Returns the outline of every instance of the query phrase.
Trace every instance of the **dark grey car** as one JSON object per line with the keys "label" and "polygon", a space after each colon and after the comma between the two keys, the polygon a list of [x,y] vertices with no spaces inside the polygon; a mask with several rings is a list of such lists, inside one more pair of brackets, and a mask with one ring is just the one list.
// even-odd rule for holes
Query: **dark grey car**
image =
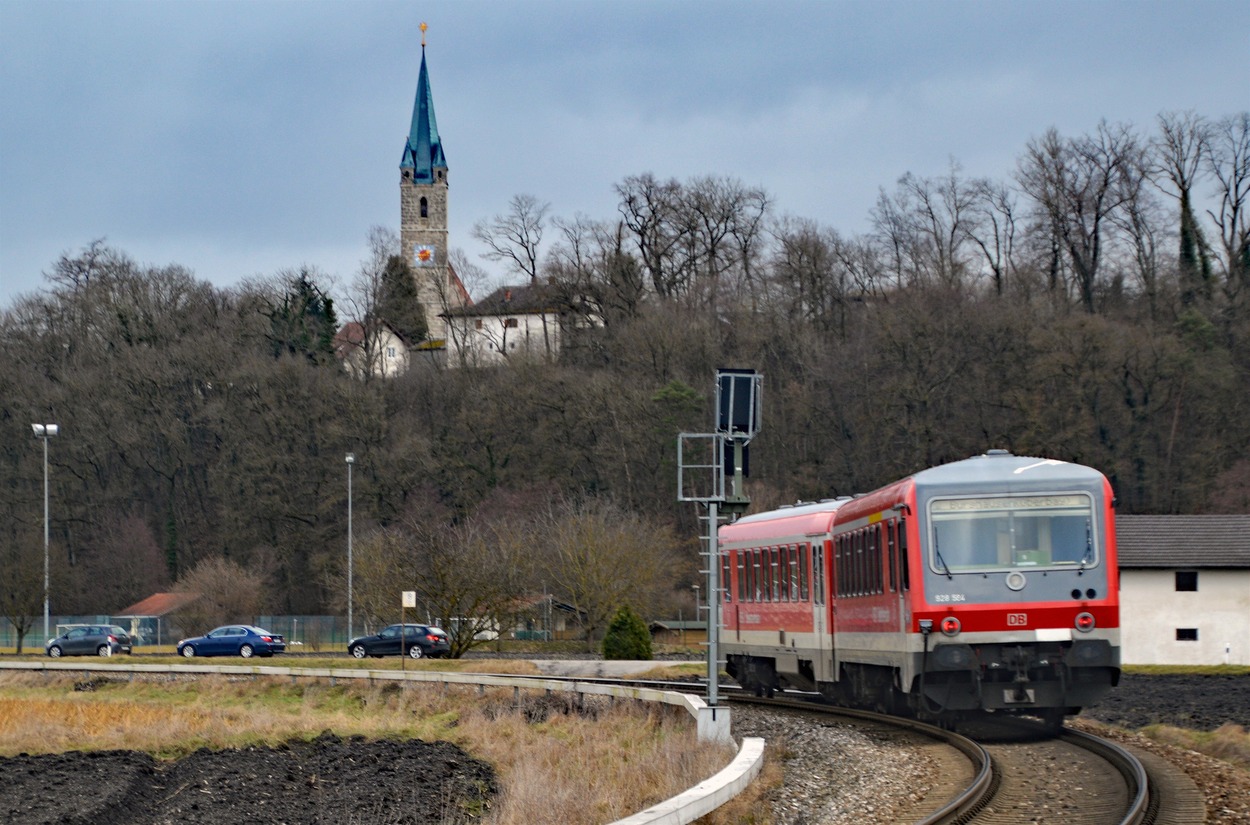
{"label": "dark grey car", "polygon": [[436,658],[449,656],[450,644],[446,633],[441,629],[432,625],[416,624],[396,624],[387,627],[377,634],[352,639],[348,645],[348,652],[355,658],[360,659],[370,656],[377,658],[387,655],[399,655],[402,651],[411,658],[418,659],[428,657]]}
{"label": "dark grey car", "polygon": [[132,654],[132,639],[119,625],[81,625],[68,629],[60,635],[46,643],[45,648],[47,655],[56,658],[65,655],[90,655],[109,656],[119,653]]}

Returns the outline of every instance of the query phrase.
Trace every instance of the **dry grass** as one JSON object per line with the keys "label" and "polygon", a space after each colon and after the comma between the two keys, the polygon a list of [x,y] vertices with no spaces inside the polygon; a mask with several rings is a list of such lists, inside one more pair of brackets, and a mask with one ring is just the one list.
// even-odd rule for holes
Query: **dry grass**
{"label": "dry grass", "polygon": [[[100,678],[84,684],[66,676],[37,673],[3,673],[0,684],[0,756],[70,750],[134,749],[171,759],[202,747],[235,747],[314,737],[328,728],[343,737],[359,734],[375,738],[415,738],[452,741],[496,768],[502,790],[491,821],[500,825],[528,825],[535,822],[601,823],[641,810],[688,788],[721,769],[733,757],[733,748],[698,743],[691,718],[667,706],[588,697],[580,704],[575,697],[523,692],[518,707],[511,689],[480,692],[476,687],[392,684],[332,686],[327,683],[269,678],[137,678],[132,682]],[[760,822],[753,816],[721,822]]]}
{"label": "dry grass", "polygon": [[1140,732],[1157,741],[1195,751],[1230,763],[1245,770],[1250,770],[1250,735],[1243,726],[1228,723],[1213,731],[1196,731],[1164,725],[1149,726]]}

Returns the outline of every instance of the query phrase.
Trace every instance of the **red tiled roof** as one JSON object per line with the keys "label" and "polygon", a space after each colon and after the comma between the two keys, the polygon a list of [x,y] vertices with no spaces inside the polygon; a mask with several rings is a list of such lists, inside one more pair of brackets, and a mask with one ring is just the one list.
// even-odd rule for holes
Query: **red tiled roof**
{"label": "red tiled roof", "polygon": [[116,613],[113,617],[131,617],[164,616],[199,598],[199,594],[195,593],[174,592],[172,593],[156,593]]}

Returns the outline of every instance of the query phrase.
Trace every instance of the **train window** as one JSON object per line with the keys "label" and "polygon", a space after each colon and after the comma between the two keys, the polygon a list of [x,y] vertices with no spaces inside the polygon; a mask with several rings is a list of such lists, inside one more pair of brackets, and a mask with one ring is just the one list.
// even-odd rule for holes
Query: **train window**
{"label": "train window", "polygon": [[754,601],[753,594],[753,578],[751,568],[751,559],[749,551],[741,551],[740,571],[741,587],[743,591],[742,597],[743,601],[750,602]]}
{"label": "train window", "polygon": [[839,536],[834,540],[833,549],[834,558],[833,570],[835,578],[835,582],[833,582],[833,588],[838,596],[845,595],[843,588],[845,579],[844,557],[845,537]]}
{"label": "train window", "polygon": [[778,575],[775,583],[778,594],[778,601],[786,601],[786,582],[789,578],[789,570],[786,570],[786,564],[789,560],[789,555],[784,544],[779,547],[774,547],[773,552],[773,556],[776,561],[776,571],[778,571]]}
{"label": "train window", "polygon": [[810,545],[806,544],[799,545],[799,559],[798,563],[799,579],[799,597],[801,601],[805,602],[809,601],[810,596],[809,587],[809,577]]}
{"label": "train window", "polygon": [[881,570],[879,546],[879,528],[875,526],[870,528],[867,537],[868,585],[867,590],[871,593],[881,593]]}
{"label": "train window", "polygon": [[1086,494],[1072,493],[936,499],[929,504],[932,527],[932,548],[928,555],[931,568],[940,573],[994,569],[1070,566],[1091,567],[1100,563],[1091,496]]}
{"label": "train window", "polygon": [[744,551],[739,550],[735,552],[736,557],[738,597],[739,601],[745,601],[747,597],[745,568],[744,557]]}
{"label": "train window", "polygon": [[784,545],[779,548],[779,601],[789,601],[789,594],[788,590],[789,580],[789,545]]}
{"label": "train window", "polygon": [[753,602],[757,602],[761,600],[760,595],[760,574],[759,553],[759,549],[750,550],[748,574],[750,578],[750,584],[749,589],[750,597]]}
{"label": "train window", "polygon": [[798,601],[806,596],[800,596],[801,589],[799,581],[800,561],[799,545],[790,545],[790,572],[789,587],[790,591],[789,596],[791,601]]}
{"label": "train window", "polygon": [[886,549],[889,575],[888,580],[889,592],[896,592],[897,588],[897,573],[896,542],[895,537],[897,526],[897,522],[892,520],[885,525]]}
{"label": "train window", "polygon": [[900,574],[902,591],[906,592],[910,590],[909,571],[908,542],[907,539],[907,523],[905,518],[901,518],[898,523],[898,544],[900,564]]}
{"label": "train window", "polygon": [[851,540],[849,534],[839,538],[838,557],[838,579],[836,585],[836,591],[839,596],[848,596],[850,592],[850,557]]}
{"label": "train window", "polygon": [[781,601],[790,601],[790,545],[784,545],[780,547],[780,559],[779,572],[780,576],[779,589]]}
{"label": "train window", "polygon": [[813,596],[815,603],[823,605],[825,601],[824,587],[825,581],[824,561],[825,553],[825,545],[821,543],[812,548],[812,568]]}
{"label": "train window", "polygon": [[757,589],[760,601],[765,602],[770,601],[771,591],[771,555],[768,548],[764,548],[759,551],[759,577]]}
{"label": "train window", "polygon": [[731,560],[727,554],[723,554],[721,558],[721,582],[722,602],[727,603],[732,603],[731,576]]}
{"label": "train window", "polygon": [[865,568],[865,536],[863,531],[858,531],[855,536],[855,559],[854,563],[855,571],[855,587],[854,591],[855,595],[863,595],[866,591],[865,583],[867,578]]}
{"label": "train window", "polygon": [[847,596],[854,596],[858,594],[858,558],[857,551],[859,538],[857,534],[851,534],[848,538],[848,571]]}
{"label": "train window", "polygon": [[771,550],[772,596],[772,600],[775,602],[781,601],[782,595],[781,590],[782,586],[783,570],[780,563],[781,559],[781,548],[775,547]]}

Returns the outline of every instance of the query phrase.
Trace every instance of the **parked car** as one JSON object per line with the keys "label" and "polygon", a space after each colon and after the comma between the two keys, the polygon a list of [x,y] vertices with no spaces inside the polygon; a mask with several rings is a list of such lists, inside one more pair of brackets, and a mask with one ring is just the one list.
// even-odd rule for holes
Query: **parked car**
{"label": "parked car", "polygon": [[90,655],[109,656],[119,653],[132,654],[132,639],[120,626],[110,625],[80,625],[69,628],[55,638],[48,640],[45,646],[45,653],[54,658],[66,655]]}
{"label": "parked car", "polygon": [[177,649],[178,654],[184,657],[234,655],[249,658],[255,655],[265,657],[285,651],[286,647],[283,636],[258,627],[246,625],[228,625],[216,628],[203,636],[185,639],[178,642]]}
{"label": "parked car", "polygon": [[435,626],[419,624],[393,624],[376,634],[355,638],[348,642],[347,650],[354,658],[361,659],[370,656],[377,658],[387,655],[399,655],[403,650],[410,658],[419,659],[425,657],[439,658],[448,656],[450,652],[450,642],[446,632]]}

